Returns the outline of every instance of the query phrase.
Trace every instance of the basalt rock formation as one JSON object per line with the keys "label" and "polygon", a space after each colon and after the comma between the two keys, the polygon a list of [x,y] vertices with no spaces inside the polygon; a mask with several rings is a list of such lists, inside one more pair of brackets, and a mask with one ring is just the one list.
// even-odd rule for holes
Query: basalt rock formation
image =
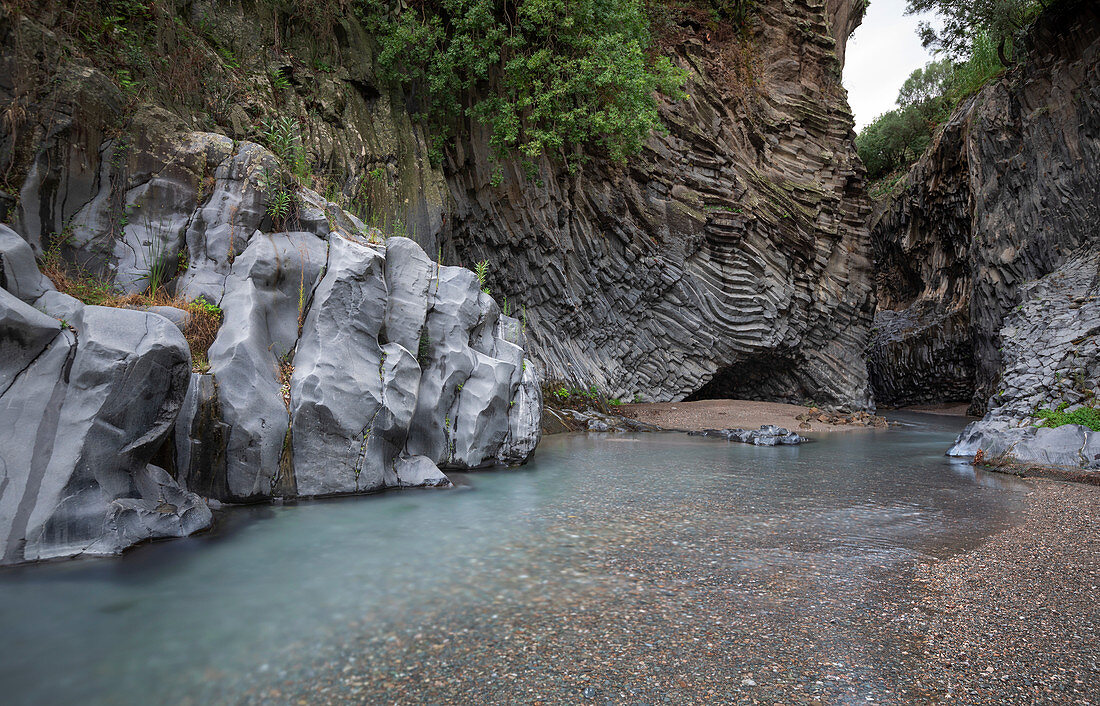
{"label": "basalt rock formation", "polygon": [[[470,468],[526,462],[540,437],[541,393],[533,368],[524,358],[524,325],[502,313],[472,271],[436,264],[410,239],[384,236],[303,186],[296,187],[296,209],[276,226],[267,206],[274,193],[265,181],[280,166],[272,154],[259,146],[208,133],[149,133],[120,160],[96,164],[91,195],[71,217],[66,246],[70,258],[95,268],[119,290],[141,290],[157,279],[184,301],[202,300],[220,307],[224,320],[201,368],[191,373],[192,354],[179,328],[188,312],[163,306],[147,311],[83,305],[39,274],[29,242],[7,228],[0,229],[0,348],[0,426],[3,436],[0,517],[5,563],[79,554],[115,553],[143,539],[184,535],[209,525],[211,514],[201,497],[231,502],[369,492],[391,487],[450,485],[440,468]],[[115,212],[117,197],[124,213],[142,213],[139,223],[101,230]],[[70,161],[60,168],[61,183],[75,183],[82,165]],[[52,201],[41,199],[35,213],[48,213]],[[95,152],[111,154],[109,141]]]}
{"label": "basalt rock formation", "polygon": [[442,237],[467,261],[490,260],[492,288],[525,305],[536,357],[546,377],[603,390],[610,396],[651,400],[715,397],[817,402],[863,409],[871,405],[863,358],[873,308],[863,176],[852,146],[852,120],[839,79],[844,42],[861,17],[861,3],[757,2],[750,39],[712,37],[708,31],[682,28],[666,42],[674,61],[689,71],[688,98],[662,108],[669,133],[652,137],[641,154],[622,167],[594,159],[573,174],[542,161],[534,184],[518,166],[507,171],[501,187],[492,186],[494,168],[484,134],[474,129],[474,139],[456,146],[447,170],[453,207]]}
{"label": "basalt rock formation", "polygon": [[[413,119],[419,97],[400,94],[378,79],[371,40],[352,12],[318,16],[246,4],[157,2],[149,14],[150,40],[174,59],[137,93],[95,58],[98,48],[84,46],[63,1],[25,7],[22,15],[0,7],[0,94],[13,128],[0,142],[0,170],[6,175],[0,203],[39,254],[52,235],[71,227],[103,233],[119,228],[120,192],[113,192],[106,222],[74,223],[73,216],[95,194],[111,160],[127,162],[130,149],[141,151],[150,130],[201,131],[261,143],[263,120],[292,115],[327,198],[382,224],[396,221],[428,251],[451,263],[490,262],[489,289],[525,315],[531,356],[545,380],[558,378],[617,397],[663,400],[721,395],[818,403],[861,409],[872,406],[863,359],[873,307],[862,171],[852,145],[852,120],[840,82],[845,40],[863,16],[859,0],[763,0],[756,3],[745,35],[685,21],[662,34],[663,49],[689,73],[688,98],[663,107],[668,134],[653,136],[641,155],[620,166],[593,154],[574,174],[551,161],[537,162],[532,176],[520,164],[504,163],[503,184],[492,185],[498,168],[484,130],[475,124],[448,151],[442,167],[430,164],[424,127]],[[123,241],[114,238],[78,249],[93,265],[141,259],[141,255],[106,250]],[[243,203],[235,218],[256,220]]]}
{"label": "basalt rock formation", "polygon": [[1061,409],[1071,413],[1084,407],[1100,408],[1100,250],[1090,248],[1078,254],[1053,273],[1022,288],[1023,303],[1007,315],[1001,331],[1003,367],[1002,388],[994,395],[989,412],[982,420],[968,425],[948,454],[954,456],[975,456],[980,450],[985,458],[994,462],[1031,462],[1093,469],[1100,468],[1100,432],[1073,423],[1053,428],[1036,428],[1036,412]]}
{"label": "basalt rock formation", "polygon": [[[1001,390],[1031,387],[1021,398],[1047,398],[1049,380],[1020,377],[1015,363],[1007,357],[1006,318],[1030,296],[1028,284],[1058,270],[1083,250],[1100,248],[1100,14],[1100,6],[1085,0],[1064,0],[1043,14],[1027,39],[1024,60],[960,107],[890,198],[877,209],[871,223],[877,282],[878,306],[875,334],[868,361],[877,402],[899,404],[960,400],[970,401],[974,414],[1002,408]],[[1056,319],[1048,319],[1050,327],[1062,326]]]}

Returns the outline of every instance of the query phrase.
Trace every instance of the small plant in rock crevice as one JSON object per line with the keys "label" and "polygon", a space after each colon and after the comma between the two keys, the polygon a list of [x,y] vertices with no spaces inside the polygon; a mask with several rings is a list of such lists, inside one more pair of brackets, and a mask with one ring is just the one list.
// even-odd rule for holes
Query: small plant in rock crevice
{"label": "small plant in rock crevice", "polygon": [[1038,410],[1035,415],[1041,422],[1035,426],[1041,427],[1054,428],[1070,424],[1083,426],[1093,431],[1100,431],[1100,408],[1089,406],[1084,406],[1067,413],[1068,403],[1063,403],[1052,409]]}
{"label": "small plant in rock crevice", "polygon": [[486,281],[490,265],[488,260],[486,259],[475,264],[474,270],[482,292],[486,294],[491,294],[490,290],[486,285]]}

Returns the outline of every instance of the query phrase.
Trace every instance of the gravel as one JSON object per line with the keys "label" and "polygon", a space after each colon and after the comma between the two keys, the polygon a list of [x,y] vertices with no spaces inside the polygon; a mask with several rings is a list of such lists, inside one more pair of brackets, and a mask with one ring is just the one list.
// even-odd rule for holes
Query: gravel
{"label": "gravel", "polygon": [[[324,656],[308,655],[278,683],[255,688],[243,703],[654,704],[760,703],[765,704],[941,703],[1095,703],[1099,695],[1096,589],[1098,584],[1097,488],[1035,480],[1022,522],[971,550],[945,559],[884,552],[880,560],[854,562],[842,552],[754,551],[756,545],[720,532],[723,513],[738,512],[736,504],[722,506],[709,499],[674,508],[639,508],[636,517],[599,532],[601,542],[569,568],[548,560],[479,595],[477,584],[468,585],[455,611],[447,594],[398,621],[375,615],[349,626],[357,637]],[[594,517],[564,516],[550,531],[586,541]],[[572,588],[567,594],[539,589],[564,583]]]}

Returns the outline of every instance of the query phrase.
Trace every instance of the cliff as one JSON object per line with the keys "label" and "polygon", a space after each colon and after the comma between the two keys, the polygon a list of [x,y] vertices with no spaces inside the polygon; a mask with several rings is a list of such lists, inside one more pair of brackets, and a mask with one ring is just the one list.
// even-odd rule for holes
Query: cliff
{"label": "cliff", "polygon": [[[852,146],[852,121],[839,80],[845,39],[862,17],[862,2],[756,2],[748,34],[714,32],[688,20],[663,30],[663,47],[690,75],[687,99],[662,108],[669,133],[652,137],[642,154],[626,165],[610,164],[595,156],[573,174],[546,160],[532,177],[513,163],[497,187],[485,133],[474,125],[438,169],[428,161],[425,131],[409,116],[416,97],[399,95],[378,80],[371,39],[350,12],[290,14],[285,10],[220,3],[152,3],[144,39],[117,29],[90,48],[77,31],[83,29],[64,2],[0,11],[4,49],[0,98],[9,106],[12,129],[0,145],[10,218],[39,254],[93,194],[107,143],[117,152],[141,141],[151,122],[261,142],[263,121],[286,115],[298,122],[315,174],[315,190],[369,221],[405,232],[449,263],[490,262],[489,287],[526,315],[533,359],[544,378],[597,386],[609,395],[659,400],[720,395],[869,407],[870,401],[863,357],[873,307],[861,171]],[[126,57],[139,51],[173,57],[163,68],[132,66]],[[105,251],[89,258],[96,267],[115,267]],[[150,77],[134,88],[139,70]]]}
{"label": "cliff", "polygon": [[543,160],[534,183],[517,167],[508,171],[501,187],[491,186],[492,168],[484,134],[456,146],[446,173],[453,207],[442,233],[444,252],[455,251],[463,261],[490,260],[492,289],[525,306],[535,356],[545,377],[603,389],[609,396],[655,400],[725,397],[820,403],[865,408],[871,405],[863,358],[873,307],[865,196],[837,54],[862,15],[845,2],[807,2],[757,2],[749,38],[719,37],[689,24],[676,27],[664,41],[673,59],[689,72],[688,99],[663,107],[668,133],[653,136],[641,154],[624,167],[592,160],[573,175]]}
{"label": "cliff", "polygon": [[[999,392],[1016,384],[1012,364],[1004,355],[1006,318],[1028,297],[1029,283],[1056,271],[1082,250],[1100,248],[1100,169],[1100,9],[1093,2],[1066,0],[1042,15],[1028,37],[1024,61],[962,104],[891,197],[878,207],[871,221],[878,301],[875,335],[868,360],[877,402],[889,404],[966,400],[976,414],[1000,407]],[[1031,397],[1051,381],[1032,380]]]}

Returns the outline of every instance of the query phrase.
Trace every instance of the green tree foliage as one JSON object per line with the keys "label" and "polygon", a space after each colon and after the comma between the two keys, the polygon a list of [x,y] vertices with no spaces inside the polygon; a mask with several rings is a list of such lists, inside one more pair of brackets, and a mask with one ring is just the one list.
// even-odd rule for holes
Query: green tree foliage
{"label": "green tree foliage", "polygon": [[924,45],[944,57],[913,72],[901,88],[897,101],[898,108],[881,116],[861,131],[856,140],[856,147],[873,181],[913,163],[926,148],[936,127],[949,118],[953,110],[963,99],[977,91],[1016,59],[1013,54],[1021,36],[1040,11],[1057,0],[909,0],[906,14],[935,12],[943,19],[943,27],[937,31],[927,23],[921,23],[921,34]]}
{"label": "green tree foliage", "polygon": [[687,76],[666,57],[656,56],[642,0],[424,0],[414,5],[401,0],[360,0],[357,11],[381,44],[380,61],[384,77],[402,84],[434,125],[437,149],[469,118],[490,128],[490,143],[499,159],[515,151],[530,161],[543,154],[565,154],[578,147],[598,147],[616,161],[638,151],[650,133],[663,127],[658,114],[657,92],[678,99]]}
{"label": "green tree foliage", "polygon": [[969,56],[963,62],[946,58],[933,62],[913,72],[900,89],[897,101],[898,108],[884,114],[863,129],[856,139],[857,150],[873,181],[909,165],[919,157],[927,147],[937,126],[947,120],[956,106],[968,96],[974,93],[1005,68],[999,60],[995,43],[989,34],[978,32],[971,39]]}
{"label": "green tree foliage", "polygon": [[1053,4],[1054,0],[908,0],[906,14],[935,12],[943,19],[943,28],[938,30],[925,21],[920,24],[920,31],[923,44],[958,60],[969,56],[976,37],[983,35],[992,42],[1001,63],[1006,66],[1012,64],[1012,47],[1023,31],[1043,7]]}

